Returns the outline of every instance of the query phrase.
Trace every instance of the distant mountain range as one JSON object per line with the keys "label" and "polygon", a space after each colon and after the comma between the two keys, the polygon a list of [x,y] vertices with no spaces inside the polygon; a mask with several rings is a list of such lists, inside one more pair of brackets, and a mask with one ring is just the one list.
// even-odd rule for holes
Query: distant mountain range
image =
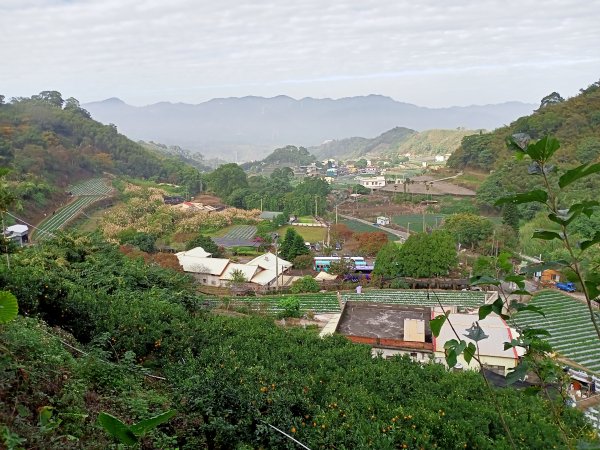
{"label": "distant mountain range", "polygon": [[491,105],[476,105],[463,107],[427,108],[397,101],[388,97],[376,95],[335,99],[322,99],[306,98],[298,100],[285,96],[279,96],[271,98],[253,97],[214,99],[197,105],[165,102],[141,107],[131,106],[116,98],[83,105],[97,121],[116,124],[119,131],[133,139],[160,142],[169,145],[178,145],[202,153],[208,158],[217,156],[231,161],[257,160],[265,156],[275,148],[290,144],[307,147],[318,145],[326,141],[343,139],[352,136],[375,137],[387,130],[397,127],[404,127],[420,131],[434,128],[451,129],[461,128],[476,129],[493,129],[513,121],[517,118],[530,113],[537,105],[514,102]]}

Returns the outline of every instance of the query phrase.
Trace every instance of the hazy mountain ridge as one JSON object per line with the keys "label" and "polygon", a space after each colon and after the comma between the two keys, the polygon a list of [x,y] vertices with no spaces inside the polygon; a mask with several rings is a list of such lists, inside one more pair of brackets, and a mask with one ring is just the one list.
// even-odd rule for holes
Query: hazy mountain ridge
{"label": "hazy mountain ridge", "polygon": [[133,139],[160,142],[170,145],[177,145],[203,153],[208,158],[215,156],[234,161],[255,160],[265,156],[275,148],[287,145],[312,146],[334,139],[342,139],[353,136],[375,137],[386,131],[399,126],[419,130],[438,128],[454,129],[458,127],[494,129],[532,111],[535,105],[513,102],[494,105],[479,105],[433,109],[400,102],[388,97],[377,95],[336,99],[323,99],[305,98],[298,100],[285,96],[269,98],[258,97],[226,98],[213,99],[196,105],[164,102],[141,107],[131,106],[116,98],[83,105],[95,119],[105,123],[114,123],[120,131]]}

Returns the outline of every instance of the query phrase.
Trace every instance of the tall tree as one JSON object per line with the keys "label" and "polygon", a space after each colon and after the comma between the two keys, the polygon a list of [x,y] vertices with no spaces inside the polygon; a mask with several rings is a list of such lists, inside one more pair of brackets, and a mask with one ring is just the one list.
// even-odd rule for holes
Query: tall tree
{"label": "tall tree", "polygon": [[517,233],[519,229],[519,219],[520,219],[518,207],[514,203],[509,203],[504,205],[502,212],[502,223],[506,225],[511,227]]}
{"label": "tall tree", "polygon": [[444,275],[448,274],[450,270],[457,266],[457,255],[452,236],[447,232],[440,230],[435,230],[431,234],[421,233],[411,235],[400,248],[401,275],[412,277],[430,277]]}
{"label": "tall tree", "polygon": [[228,197],[231,193],[237,189],[248,188],[248,182],[246,174],[241,167],[234,163],[229,163],[219,167],[208,176],[208,181],[211,188],[216,194],[222,198]]}
{"label": "tall tree", "polygon": [[453,214],[446,218],[444,222],[443,228],[454,236],[455,240],[462,245],[469,245],[472,249],[493,234],[493,224],[489,219],[474,214],[466,213]]}
{"label": "tall tree", "polygon": [[401,269],[401,254],[399,246],[393,242],[389,242],[381,248],[377,254],[373,274],[387,279],[391,279],[399,276]]}

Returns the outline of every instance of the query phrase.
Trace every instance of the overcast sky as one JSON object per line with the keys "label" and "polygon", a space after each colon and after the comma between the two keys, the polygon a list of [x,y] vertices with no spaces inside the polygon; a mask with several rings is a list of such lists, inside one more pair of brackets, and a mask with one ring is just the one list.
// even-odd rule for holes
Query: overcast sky
{"label": "overcast sky", "polygon": [[215,97],[246,96],[341,97],[376,93],[424,106],[439,106],[481,104],[517,100],[535,103],[554,90],[568,98],[600,78],[600,0],[439,1],[405,0],[301,0],[297,2],[275,0],[0,0],[0,93],[8,97],[29,96],[43,90],[60,90],[64,97],[74,96],[84,103],[116,96],[131,104],[141,105],[164,101],[198,103]]}

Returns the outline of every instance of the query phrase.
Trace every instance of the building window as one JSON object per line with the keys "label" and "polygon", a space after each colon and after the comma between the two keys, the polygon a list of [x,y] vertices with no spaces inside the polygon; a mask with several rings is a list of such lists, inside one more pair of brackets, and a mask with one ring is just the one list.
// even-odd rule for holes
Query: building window
{"label": "building window", "polygon": [[205,278],[203,278],[202,281],[203,283],[207,283],[207,279]]}

